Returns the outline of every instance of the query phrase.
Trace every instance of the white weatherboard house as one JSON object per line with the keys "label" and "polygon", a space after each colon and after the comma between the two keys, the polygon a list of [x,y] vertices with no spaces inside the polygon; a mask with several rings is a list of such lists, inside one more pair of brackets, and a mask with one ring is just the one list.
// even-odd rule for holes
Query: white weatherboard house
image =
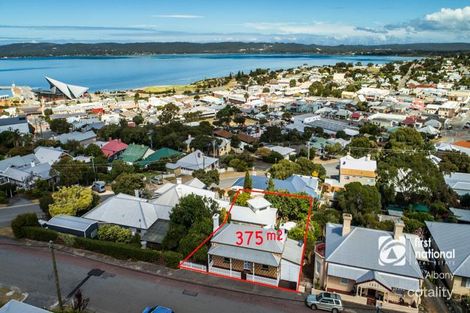
{"label": "white weatherboard house", "polygon": [[[283,231],[270,228],[263,228],[256,226],[232,223],[227,223],[216,232],[211,240],[211,246],[208,252],[208,272],[254,282],[275,286],[280,286],[293,289],[297,289],[297,284],[302,264],[302,257],[303,243],[287,238],[287,236]],[[214,215],[214,229],[218,229],[218,215]],[[247,233],[251,232],[255,234],[249,241]],[[239,236],[239,233],[244,234],[242,241]]]}
{"label": "white weatherboard house", "polygon": [[315,245],[315,256],[314,282],[326,291],[341,293],[344,300],[362,304],[375,305],[379,302],[384,310],[418,313],[418,307],[421,301],[420,294],[423,278],[418,262],[427,260],[423,254],[424,249],[418,237],[413,235],[403,233],[404,224],[400,222],[396,223],[394,232],[385,231],[351,226],[352,215],[344,213],[342,225],[328,223],[325,228],[325,242]]}
{"label": "white weatherboard house", "polygon": [[180,159],[174,163],[167,163],[166,166],[169,169],[175,171],[176,174],[191,175],[194,171],[202,169],[205,170],[211,170],[219,168],[219,159],[210,157],[204,155],[200,150],[196,150]]}

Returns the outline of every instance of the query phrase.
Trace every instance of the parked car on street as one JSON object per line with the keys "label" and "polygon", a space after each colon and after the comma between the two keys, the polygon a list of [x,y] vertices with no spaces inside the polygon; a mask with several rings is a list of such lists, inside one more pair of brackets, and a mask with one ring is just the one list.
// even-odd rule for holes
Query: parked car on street
{"label": "parked car on street", "polygon": [[305,300],[305,304],[313,310],[321,310],[328,311],[334,313],[338,313],[343,311],[343,307],[342,302],[340,295],[334,293],[324,292],[320,292],[322,293],[309,295]]}
{"label": "parked car on street", "polygon": [[155,307],[146,307],[142,313],[175,313],[172,309],[165,307],[161,306],[157,306]]}
{"label": "parked car on street", "polygon": [[103,181],[95,181],[92,186],[92,190],[98,192],[98,193],[102,193],[106,191],[105,187],[106,183]]}

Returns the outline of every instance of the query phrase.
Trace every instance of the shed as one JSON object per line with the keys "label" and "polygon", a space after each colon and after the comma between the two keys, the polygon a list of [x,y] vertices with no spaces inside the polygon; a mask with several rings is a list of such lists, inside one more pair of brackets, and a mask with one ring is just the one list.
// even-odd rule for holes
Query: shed
{"label": "shed", "polygon": [[96,237],[97,233],[98,226],[98,222],[91,220],[85,218],[65,215],[59,215],[53,217],[45,224],[47,228],[63,233],[65,233],[81,237],[92,238]]}

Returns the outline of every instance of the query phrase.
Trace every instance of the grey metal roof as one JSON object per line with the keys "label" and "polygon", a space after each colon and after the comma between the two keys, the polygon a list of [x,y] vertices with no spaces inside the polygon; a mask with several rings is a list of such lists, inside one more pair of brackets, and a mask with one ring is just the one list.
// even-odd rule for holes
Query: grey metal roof
{"label": "grey metal roof", "polygon": [[257,251],[250,249],[236,246],[220,245],[214,245],[209,249],[208,254],[240,260],[242,260],[266,265],[275,266],[277,267],[280,263],[281,257],[272,253],[263,251]]}
{"label": "grey metal roof", "polygon": [[444,179],[447,185],[452,189],[460,196],[467,194],[470,194],[470,173],[451,172],[453,173],[447,174],[449,175],[444,175]]}
{"label": "grey metal roof", "polygon": [[113,224],[140,229],[148,229],[156,220],[161,219],[169,220],[169,215],[172,208],[166,206],[153,204],[144,199],[135,197],[121,193],[115,196],[109,198],[87,213],[83,217],[93,220]]}
{"label": "grey metal roof", "polygon": [[46,147],[38,146],[40,147],[35,148],[34,150],[34,154],[39,161],[39,162],[43,163],[48,162],[46,163],[52,164],[59,160],[61,156],[65,153],[62,148]]}
{"label": "grey metal roof", "polygon": [[163,241],[170,227],[170,221],[161,219],[159,219],[147,230],[142,238],[142,240],[147,241],[153,243],[161,244]]}
{"label": "grey metal roof", "polygon": [[58,215],[53,217],[45,224],[48,226],[53,226],[76,230],[84,232],[97,223],[96,221],[84,218],[72,216],[64,215]]}
{"label": "grey metal roof", "polygon": [[26,117],[22,116],[17,116],[19,117],[0,118],[0,126],[5,126],[21,124],[26,124],[28,123]]}
{"label": "grey metal roof", "polygon": [[39,163],[39,162],[35,155],[33,154],[27,154],[29,155],[20,156],[16,156],[3,160],[0,161],[0,171],[3,171],[12,166],[15,167],[20,167],[28,165],[32,162]]}
{"label": "grey metal roof", "polygon": [[454,215],[457,219],[459,221],[466,222],[470,222],[470,210],[466,209],[450,208],[449,208],[450,210]]}
{"label": "grey metal roof", "polygon": [[376,230],[358,227],[353,227],[348,235],[342,237],[342,225],[328,223],[326,227],[326,243],[325,258],[327,262],[345,265],[370,270],[374,270],[382,272],[418,278],[422,278],[422,274],[415,256],[414,249],[409,239],[405,237],[406,241],[405,254],[406,261],[403,266],[385,265],[379,264],[380,257],[379,240],[380,237],[386,237],[393,238],[393,233],[386,231]]}
{"label": "grey metal roof", "polygon": [[0,313],[50,313],[50,311],[47,311],[22,302],[20,302],[16,300],[11,300],[6,304],[0,308]]}
{"label": "grey metal roof", "polygon": [[406,290],[415,291],[419,290],[419,279],[400,276],[393,275],[385,273],[378,271],[374,271],[358,268],[352,267],[336,264],[329,264],[327,272],[329,276],[332,276],[344,278],[352,280],[358,283],[362,283],[367,281],[374,280],[380,283],[389,289],[393,288],[397,288]]}
{"label": "grey metal roof", "polygon": [[199,150],[193,152],[180,159],[175,163],[167,163],[167,167],[171,169],[179,168],[179,167],[187,169],[192,170],[204,169],[209,167],[218,161],[219,159],[206,156]]}
{"label": "grey metal roof", "polygon": [[234,224],[225,224],[214,236],[211,241],[213,243],[228,245],[232,246],[236,246],[237,238],[237,232],[240,231],[244,233],[246,231],[250,231],[254,232],[258,231],[262,231],[262,235],[264,239],[262,245],[256,245],[256,239],[254,235],[248,244],[248,236],[244,236],[244,240],[243,247],[249,248],[255,251],[262,251],[279,254],[283,253],[284,247],[284,241],[274,240],[267,240],[267,234],[274,231],[277,235],[277,230],[271,229],[266,229],[255,226],[248,225]]}
{"label": "grey metal roof", "polygon": [[301,263],[302,253],[303,247],[303,243],[302,241],[298,241],[287,238],[285,244],[284,250],[282,255],[282,259],[292,262],[292,263],[300,265]]}
{"label": "grey metal roof", "polygon": [[452,274],[457,276],[470,277],[470,243],[467,239],[470,232],[470,225],[466,224],[440,223],[438,222],[426,222],[427,227],[437,247],[441,252],[447,252],[455,250],[454,258],[450,259],[447,259],[448,255],[444,253],[444,257],[447,265]]}
{"label": "grey metal roof", "polygon": [[79,142],[87,140],[94,138],[96,138],[96,134],[92,131],[89,131],[85,132],[74,132],[62,134],[56,137],[56,140],[60,141],[63,145],[69,141],[77,141]]}

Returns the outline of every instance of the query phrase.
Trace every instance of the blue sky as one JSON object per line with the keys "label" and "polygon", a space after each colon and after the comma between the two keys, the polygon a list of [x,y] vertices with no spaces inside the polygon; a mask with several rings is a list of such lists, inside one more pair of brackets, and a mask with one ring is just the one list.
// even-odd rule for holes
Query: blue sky
{"label": "blue sky", "polygon": [[140,0],[82,0],[78,1],[36,0],[24,0],[6,1],[0,0],[0,44],[16,42],[104,42],[180,41],[203,42],[234,41],[253,41],[315,43],[322,44],[368,44],[422,42],[470,42],[470,1],[444,0],[292,0],[288,1],[270,0]]}

